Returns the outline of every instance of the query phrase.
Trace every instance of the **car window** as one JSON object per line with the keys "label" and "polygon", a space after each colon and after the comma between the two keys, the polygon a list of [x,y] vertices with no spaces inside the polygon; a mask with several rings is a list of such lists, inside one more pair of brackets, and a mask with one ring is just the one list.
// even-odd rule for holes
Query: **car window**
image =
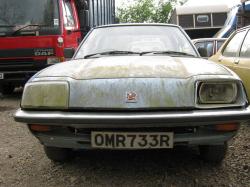
{"label": "car window", "polygon": [[132,26],[106,27],[95,29],[93,30],[83,44],[79,49],[76,55],[76,58],[82,58],[87,55],[105,52],[108,51],[120,51],[145,52],[152,51],[156,52],[167,51],[172,51],[186,53],[197,56],[196,52],[188,39],[178,27],[168,26],[144,26]]}
{"label": "car window", "polygon": [[212,41],[205,41],[203,42],[197,42],[195,45],[197,49],[201,48],[205,48],[207,53],[207,55],[202,57],[209,57],[213,55],[213,50],[214,42]]}
{"label": "car window", "polygon": [[226,41],[217,41],[217,52],[219,50],[224,43]]}
{"label": "car window", "polygon": [[250,33],[248,32],[244,40],[240,53],[240,57],[250,57]]}
{"label": "car window", "polygon": [[223,55],[228,57],[232,57],[236,56],[237,53],[240,46],[245,35],[246,31],[241,31],[243,32],[240,32],[234,35],[234,36],[229,42],[223,52]]}

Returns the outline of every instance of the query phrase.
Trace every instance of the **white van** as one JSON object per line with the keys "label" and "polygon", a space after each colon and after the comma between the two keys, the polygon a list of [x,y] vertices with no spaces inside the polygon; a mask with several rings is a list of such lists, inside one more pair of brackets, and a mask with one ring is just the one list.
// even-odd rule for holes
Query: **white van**
{"label": "white van", "polygon": [[188,34],[191,38],[212,37],[217,31],[223,27],[225,22],[227,18],[227,15],[230,9],[238,4],[240,4],[240,0],[189,0],[181,6],[179,6],[174,10],[170,19],[170,23],[176,24],[182,26],[183,28]]}

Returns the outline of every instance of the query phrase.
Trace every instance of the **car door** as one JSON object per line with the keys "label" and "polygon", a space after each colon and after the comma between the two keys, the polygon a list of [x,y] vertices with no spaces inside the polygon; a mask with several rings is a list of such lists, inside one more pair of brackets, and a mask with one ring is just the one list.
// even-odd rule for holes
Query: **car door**
{"label": "car door", "polygon": [[250,96],[250,31],[248,31],[244,40],[240,51],[239,58],[235,61],[234,70],[239,76],[242,80],[246,89],[248,96]]}
{"label": "car door", "polygon": [[239,52],[241,45],[246,33],[246,30],[242,30],[242,31],[237,32],[227,43],[223,48],[216,56],[211,58],[211,60],[215,61],[221,64],[226,66],[232,70],[234,71],[236,61],[238,60]]}

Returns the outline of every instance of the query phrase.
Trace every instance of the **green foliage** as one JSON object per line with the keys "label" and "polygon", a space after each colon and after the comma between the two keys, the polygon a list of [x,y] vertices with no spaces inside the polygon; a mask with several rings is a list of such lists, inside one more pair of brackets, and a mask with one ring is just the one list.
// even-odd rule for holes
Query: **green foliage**
{"label": "green foliage", "polygon": [[174,5],[178,2],[180,1],[176,0],[171,0],[167,1],[161,0],[157,3],[156,3],[152,0],[135,0],[135,2],[131,5],[122,7],[117,9],[117,16],[119,19],[121,23],[165,23],[168,21],[169,17]]}

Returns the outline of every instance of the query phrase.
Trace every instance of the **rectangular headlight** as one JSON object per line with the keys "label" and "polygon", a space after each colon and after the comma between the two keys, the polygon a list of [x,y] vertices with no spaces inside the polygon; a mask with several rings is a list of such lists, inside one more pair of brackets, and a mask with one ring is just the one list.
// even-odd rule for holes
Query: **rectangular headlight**
{"label": "rectangular headlight", "polygon": [[200,83],[198,92],[199,102],[201,104],[229,104],[234,103],[237,97],[237,85],[236,83],[232,83],[222,82],[224,83],[216,82],[204,82]]}
{"label": "rectangular headlight", "polygon": [[55,64],[60,62],[60,58],[56,57],[48,57],[47,62],[47,64]]}
{"label": "rectangular headlight", "polygon": [[64,109],[68,108],[69,92],[69,86],[67,82],[61,82],[57,81],[59,82],[40,82],[30,83],[26,84],[24,90],[21,105],[22,108],[34,108],[41,109],[39,108],[59,109]]}

